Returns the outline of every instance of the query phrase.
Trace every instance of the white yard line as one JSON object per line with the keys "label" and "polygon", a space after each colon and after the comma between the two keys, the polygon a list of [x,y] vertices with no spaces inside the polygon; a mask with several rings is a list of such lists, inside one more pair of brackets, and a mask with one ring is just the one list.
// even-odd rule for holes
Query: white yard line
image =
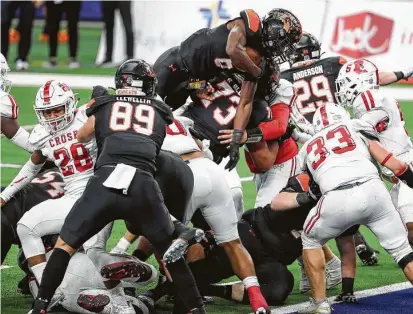
{"label": "white yard line", "polygon": [[0,270],[11,268],[14,266],[2,265],[0,266]]}
{"label": "white yard line", "polygon": [[[412,288],[412,284],[409,282],[405,282],[403,283],[399,283],[371,289],[355,292],[356,298],[362,298],[393,292],[407,289]],[[308,306],[310,302],[305,302],[297,304],[286,306],[279,307],[272,310],[271,313],[277,314],[292,313],[296,312]],[[328,299],[331,304],[338,303],[334,301],[335,296]]]}

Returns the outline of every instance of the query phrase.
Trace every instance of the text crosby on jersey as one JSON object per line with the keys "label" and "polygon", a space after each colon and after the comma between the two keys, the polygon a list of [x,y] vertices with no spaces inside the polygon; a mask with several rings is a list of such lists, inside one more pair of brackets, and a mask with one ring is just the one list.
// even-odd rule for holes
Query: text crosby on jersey
{"label": "text crosby on jersey", "polygon": [[295,73],[293,73],[293,77],[294,81],[301,79],[305,77],[317,74],[322,74],[323,72],[323,66],[321,65],[313,67],[312,68],[303,70]]}

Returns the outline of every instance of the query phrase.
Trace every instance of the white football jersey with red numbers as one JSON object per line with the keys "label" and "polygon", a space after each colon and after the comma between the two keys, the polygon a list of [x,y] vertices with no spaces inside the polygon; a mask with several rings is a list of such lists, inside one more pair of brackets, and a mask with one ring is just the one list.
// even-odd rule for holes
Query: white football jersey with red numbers
{"label": "white football jersey with red numbers", "polygon": [[14,98],[9,94],[3,91],[0,91],[1,116],[4,117],[8,118],[15,119],[18,117],[18,106]]}
{"label": "white football jersey with red numbers", "polygon": [[36,125],[31,134],[29,140],[36,150],[40,150],[44,156],[54,161],[62,174],[65,184],[65,195],[80,196],[83,192],[90,177],[94,172],[94,167],[97,155],[97,148],[95,138],[86,143],[79,143],[77,140],[77,134],[79,130],[87,120],[86,111],[86,105],[76,109],[75,116],[73,122],[68,125],[65,129],[61,130],[54,134],[49,134],[41,124]]}
{"label": "white football jersey with red numbers", "polygon": [[166,135],[161,149],[173,152],[179,155],[191,153],[192,152],[201,151],[201,150],[188,129],[193,126],[193,121],[187,117],[175,117],[175,118],[173,123],[167,126]]}
{"label": "white football jersey with red numbers", "polygon": [[408,156],[413,147],[411,140],[405,128],[405,122],[398,102],[393,98],[387,96],[378,90],[366,90],[358,95],[353,102],[353,113],[355,118],[364,120],[372,124],[378,133],[381,143],[396,156],[400,157],[407,162],[412,162],[413,160],[405,160],[401,157]]}
{"label": "white football jersey with red numbers", "polygon": [[379,178],[378,168],[372,161],[368,148],[368,144],[366,136],[373,136],[377,139],[377,133],[370,124],[360,120],[349,120],[351,121],[336,124],[326,127],[304,144],[299,153],[299,160],[302,170],[308,170],[319,185],[322,193],[333,190],[341,186],[358,182],[364,182],[373,178]]}

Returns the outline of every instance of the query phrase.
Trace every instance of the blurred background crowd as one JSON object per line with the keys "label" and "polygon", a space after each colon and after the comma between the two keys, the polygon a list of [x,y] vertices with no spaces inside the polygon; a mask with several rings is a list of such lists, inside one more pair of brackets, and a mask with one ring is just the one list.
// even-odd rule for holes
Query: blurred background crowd
{"label": "blurred background crowd", "polygon": [[[93,66],[100,40],[100,36],[102,28],[106,30],[105,34],[106,50],[104,60],[95,66],[109,68],[116,66],[112,61],[114,20],[116,11],[120,12],[125,32],[127,57],[131,58],[134,54],[134,37],[131,13],[131,1],[1,1],[1,52],[6,58],[13,69],[17,71],[28,71],[30,66],[35,68],[33,70],[60,68],[79,69],[81,60],[83,66]],[[79,32],[82,28],[81,38]]]}

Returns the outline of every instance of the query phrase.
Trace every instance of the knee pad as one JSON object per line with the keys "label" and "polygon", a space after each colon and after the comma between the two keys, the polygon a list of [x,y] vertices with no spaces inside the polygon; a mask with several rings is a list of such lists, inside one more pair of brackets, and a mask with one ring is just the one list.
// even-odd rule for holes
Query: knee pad
{"label": "knee pad", "polygon": [[399,266],[403,271],[404,269],[409,263],[413,261],[413,252],[410,252],[410,253],[403,257],[398,263]]}

